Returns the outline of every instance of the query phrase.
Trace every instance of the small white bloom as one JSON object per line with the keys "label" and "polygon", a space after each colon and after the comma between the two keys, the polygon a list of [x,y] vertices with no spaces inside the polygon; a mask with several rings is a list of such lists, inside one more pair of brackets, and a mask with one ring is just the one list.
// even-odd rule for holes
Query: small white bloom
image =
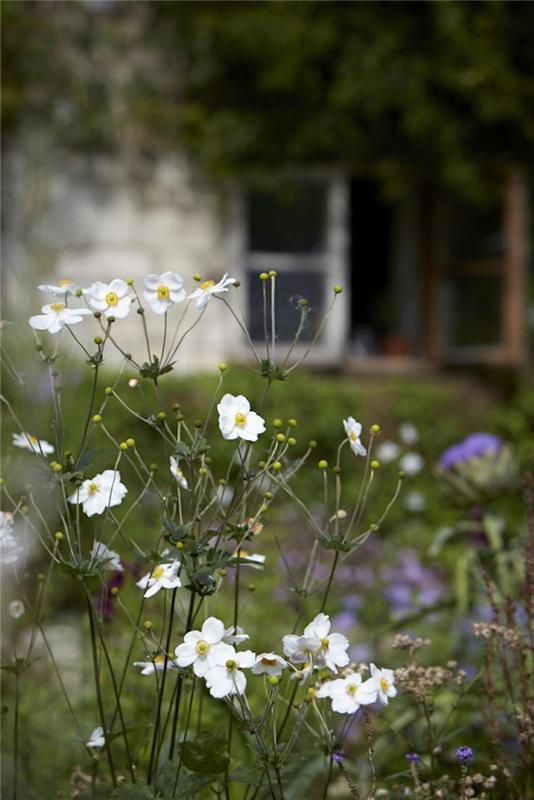
{"label": "small white bloom", "polygon": [[42,284],[37,287],[41,291],[50,293],[56,296],[66,297],[70,294],[74,294],[79,287],[71,279],[61,279],[55,284]]}
{"label": "small white bloom", "polygon": [[367,454],[367,450],[360,441],[360,437],[362,430],[362,425],[352,417],[348,417],[343,423],[347,437],[350,443],[350,447],[354,454],[364,456]]}
{"label": "small white bloom", "polygon": [[105,746],[105,737],[103,729],[101,726],[97,726],[92,732],[89,740],[86,744],[87,747],[94,748],[101,748]]}
{"label": "small white bloom", "polygon": [[418,442],[420,438],[420,434],[414,425],[410,423],[405,423],[400,426],[399,431],[400,437],[404,444],[412,445]]}
{"label": "small white bloom", "polygon": [[128,380],[128,387],[132,389],[137,388],[139,381],[137,378],[132,378]]}
{"label": "small white bloom", "polygon": [[284,653],[293,663],[298,663],[316,660],[324,664],[334,672],[337,672],[336,666],[344,667],[349,663],[349,658],[346,652],[349,646],[349,641],[341,634],[335,633],[329,634],[331,622],[328,616],[321,612],[305,628],[302,636],[291,634],[283,637],[283,647]]}
{"label": "small white bloom", "polygon": [[0,564],[11,564],[17,562],[23,550],[16,537],[12,534],[13,528],[13,516],[11,512],[0,512]]}
{"label": "small white bloom", "polygon": [[384,705],[388,705],[389,698],[396,697],[397,691],[394,682],[394,672],[390,669],[380,669],[371,662],[370,667],[371,676],[365,683],[369,685],[375,693],[375,697]]}
{"label": "small white bloom", "polygon": [[198,677],[204,677],[210,668],[218,665],[217,657],[224,659],[233,657],[234,649],[231,645],[224,643],[225,629],[222,621],[214,617],[210,617],[205,620],[200,631],[196,630],[187,632],[184,637],[184,642],[175,648],[175,655],[178,666],[185,667],[192,665],[194,674]]}
{"label": "small white bloom", "polygon": [[74,325],[83,321],[83,316],[92,314],[88,308],[69,308],[61,300],[41,307],[41,314],[33,316],[29,319],[30,326],[37,330],[47,330],[52,334],[58,333],[65,325]]}
{"label": "small white bloom", "polygon": [[218,651],[216,658],[216,665],[209,670],[206,676],[206,685],[213,697],[218,698],[244,693],[247,685],[247,679],[242,669],[250,668],[254,665],[256,658],[255,653],[249,650],[238,652],[233,648],[229,652]]}
{"label": "small white bloom", "polygon": [[405,507],[410,511],[415,512],[422,511],[424,508],[426,503],[424,493],[417,491],[411,491],[406,494],[404,502]]}
{"label": "small white bloom", "polygon": [[180,487],[187,491],[188,487],[188,483],[186,479],[182,470],[178,466],[177,460],[174,456],[170,456],[170,471],[176,480]]}
{"label": "small white bloom", "polygon": [[399,445],[395,442],[390,440],[386,440],[381,442],[376,449],[376,456],[379,461],[383,463],[388,463],[394,461],[399,457],[400,451]]}
{"label": "small white bloom", "polygon": [[187,295],[186,291],[183,287],[183,281],[181,277],[173,272],[168,271],[160,275],[154,274],[148,275],[144,281],[146,289],[144,296],[153,311],[158,314],[163,314],[175,304],[184,301]]}
{"label": "small white bloom", "polygon": [[51,455],[54,451],[54,447],[45,440],[42,440],[26,432],[12,433],[12,443],[13,445],[41,455]]}
{"label": "small white bloom", "polygon": [[359,709],[361,705],[366,705],[375,701],[376,697],[376,692],[369,682],[362,683],[361,674],[355,673],[342,678],[325,682],[317,691],[316,696],[320,698],[330,698],[332,702],[332,710],[338,713],[354,714]]}
{"label": "small white bloom", "polygon": [[311,662],[304,662],[304,663],[301,669],[294,669],[290,676],[290,680],[298,680],[300,683],[307,679],[313,670],[313,666]]}
{"label": "small white bloom", "polygon": [[100,565],[104,568],[122,572],[124,569],[120,561],[119,554],[109,548],[102,542],[95,540],[90,554],[91,560],[95,562],[95,564]]}
{"label": "small white bloom", "polygon": [[129,295],[129,290],[127,282],[122,279],[114,279],[108,284],[98,281],[92,284],[88,289],[84,290],[84,294],[88,299],[89,304],[96,310],[100,311],[107,318],[112,316],[118,319],[125,318],[130,313],[131,307],[131,299]]}
{"label": "small white bloom", "polygon": [[9,613],[12,618],[18,619],[24,615],[25,611],[25,607],[23,602],[18,599],[14,599],[16,600],[11,601],[9,605]]}
{"label": "small white bloom", "polygon": [[234,558],[239,558],[240,564],[242,566],[249,566],[255,569],[262,570],[266,560],[266,556],[263,554],[250,554],[246,551],[241,549],[234,553]]}
{"label": "small white bloom", "polygon": [[227,277],[227,273],[225,273],[222,279],[217,283],[213,280],[207,280],[201,283],[198,288],[189,295],[189,299],[196,299],[196,308],[201,309],[205,307],[213,295],[220,293],[227,292],[229,286],[235,283],[236,279]]}
{"label": "small white bloom", "polygon": [[242,395],[235,396],[227,393],[222,398],[217,407],[219,414],[219,427],[222,434],[225,439],[230,440],[241,438],[247,441],[257,441],[259,435],[265,431],[265,422],[263,418],[254,412],[250,410],[250,404],[246,397]]}
{"label": "small white bloom", "polygon": [[160,589],[174,589],[181,586],[181,581],[178,573],[180,566],[180,560],[175,560],[171,563],[158,565],[150,572],[138,581],[136,585],[145,591],[144,597],[147,598],[154,596]]}
{"label": "small white bloom", "polygon": [[288,665],[286,660],[274,653],[270,652],[265,652],[256,656],[256,660],[251,670],[253,674],[266,674],[270,676],[279,676]]}
{"label": "small white bloom", "polygon": [[420,472],[424,465],[424,460],[420,454],[413,452],[408,452],[400,459],[399,466],[408,476],[414,476]]}
{"label": "small white bloom", "polygon": [[228,644],[234,645],[242,643],[250,638],[248,634],[246,634],[242,628],[238,626],[236,628],[233,626],[228,627],[230,628],[225,629],[224,634],[222,641]]}
{"label": "small white bloom", "polygon": [[[163,671],[165,667],[165,653],[158,653],[151,661],[143,662],[139,661],[134,663],[134,666],[141,667],[140,675],[151,675],[157,672]],[[177,667],[176,662],[169,656],[167,659],[167,669],[176,669]]]}
{"label": "small white bloom", "polygon": [[120,471],[109,469],[91,479],[85,480],[82,484],[67,500],[72,504],[81,504],[85,514],[90,517],[94,515],[103,513],[106,509],[120,504],[127,493],[127,489],[121,482]]}

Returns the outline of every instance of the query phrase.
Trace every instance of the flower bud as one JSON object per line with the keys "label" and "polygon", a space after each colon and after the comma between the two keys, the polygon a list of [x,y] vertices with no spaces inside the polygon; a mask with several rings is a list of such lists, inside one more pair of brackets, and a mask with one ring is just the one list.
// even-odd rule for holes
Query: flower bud
{"label": "flower bud", "polygon": [[297,425],[297,420],[293,418],[290,418],[288,421],[288,426],[291,427],[296,427]]}
{"label": "flower bud", "polygon": [[153,624],[151,620],[145,620],[143,623],[143,628],[148,631],[149,630],[151,629]]}
{"label": "flower bud", "polygon": [[52,465],[52,469],[54,473],[58,473],[62,471],[63,470],[63,466],[57,462],[54,462]]}
{"label": "flower bud", "polygon": [[101,336],[95,336],[94,339],[94,343],[98,345],[102,344],[103,340]]}
{"label": "flower bud", "polygon": [[268,280],[269,275],[265,272],[261,272],[263,273],[260,273],[259,278],[261,281],[265,281]]}
{"label": "flower bud", "polygon": [[58,531],[54,533],[54,539],[59,542],[60,540],[61,542],[64,538],[64,536],[63,532],[59,531]]}
{"label": "flower bud", "polygon": [[178,541],[175,546],[178,550],[182,550],[186,547],[185,546],[184,542],[180,541]]}
{"label": "flower bud", "polygon": [[380,462],[377,460],[372,460],[370,464],[370,466],[372,470],[376,470],[379,469],[380,465]]}
{"label": "flower bud", "polygon": [[153,472],[156,472],[158,469],[158,465],[155,463],[151,463],[149,466],[149,470]]}
{"label": "flower bud", "polygon": [[224,373],[227,369],[228,368],[226,363],[222,362],[218,365],[219,372]]}
{"label": "flower bud", "polygon": [[111,595],[116,596],[119,592],[119,588],[117,587],[112,587],[111,590]]}
{"label": "flower bud", "polygon": [[310,448],[314,448],[317,447],[317,441],[315,440],[310,440],[308,443],[308,447]]}
{"label": "flower bud", "polygon": [[278,418],[277,418],[273,420],[273,424],[272,422],[274,428],[281,428],[283,424],[282,420]]}
{"label": "flower bud", "polygon": [[131,448],[135,447],[135,439],[131,438],[128,438],[126,441],[127,446],[130,448]]}
{"label": "flower bud", "polygon": [[328,465],[328,463],[326,460],[322,459],[318,462],[318,468],[323,470],[327,469]]}
{"label": "flower bud", "polygon": [[98,424],[102,422],[102,416],[98,414],[94,414],[96,415],[93,415],[92,420],[94,424]]}
{"label": "flower bud", "polygon": [[162,421],[166,419],[166,413],[162,411],[160,411],[159,413],[158,411],[157,418],[158,420]]}
{"label": "flower bud", "polygon": [[105,388],[104,392],[106,396],[109,396],[113,394],[113,388],[109,386]]}
{"label": "flower bud", "polygon": [[333,289],[335,295],[338,295],[342,293],[343,289],[340,285],[336,285]]}
{"label": "flower bud", "polygon": [[381,428],[380,425],[375,423],[376,424],[371,425],[370,430],[371,433],[377,435],[375,434],[379,434],[381,432]]}
{"label": "flower bud", "polygon": [[293,437],[289,437],[287,440],[288,445],[290,446],[294,446],[297,444],[297,440]]}
{"label": "flower bud", "polygon": [[79,288],[75,290],[75,296],[77,297],[81,297],[83,293],[81,289]]}
{"label": "flower bud", "polygon": [[197,282],[199,282],[202,280],[202,276],[198,273],[195,273],[193,276],[193,280]]}
{"label": "flower bud", "polygon": [[269,277],[272,278],[276,278],[278,273],[274,270],[270,270],[269,273]]}
{"label": "flower bud", "polygon": [[115,321],[115,317],[113,316],[109,316],[107,319],[109,325],[113,324]]}
{"label": "flower bud", "polygon": [[275,438],[277,442],[281,443],[285,442],[286,438],[284,434],[280,433],[278,433]]}
{"label": "flower bud", "polygon": [[119,443],[119,448],[121,451],[125,451],[128,449],[128,445],[127,442],[124,441]]}
{"label": "flower bud", "polygon": [[264,497],[269,500],[272,499],[273,495],[274,494],[270,491],[265,491],[264,493]]}
{"label": "flower bud", "polygon": [[280,678],[278,676],[272,675],[267,678],[269,684],[273,686],[277,686],[280,682]]}
{"label": "flower bud", "polygon": [[282,463],[279,461],[275,461],[272,466],[272,469],[276,471],[280,471],[282,468]]}

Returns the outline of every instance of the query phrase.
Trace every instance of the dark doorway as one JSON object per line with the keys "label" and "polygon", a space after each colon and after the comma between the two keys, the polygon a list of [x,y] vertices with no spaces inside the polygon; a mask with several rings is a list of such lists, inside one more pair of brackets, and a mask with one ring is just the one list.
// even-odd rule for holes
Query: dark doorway
{"label": "dark doorway", "polygon": [[395,310],[392,294],[391,265],[392,208],[381,199],[377,182],[353,179],[350,183],[350,228],[351,238],[350,255],[351,277],[351,346],[356,355],[381,354],[390,347],[389,340],[396,327]]}

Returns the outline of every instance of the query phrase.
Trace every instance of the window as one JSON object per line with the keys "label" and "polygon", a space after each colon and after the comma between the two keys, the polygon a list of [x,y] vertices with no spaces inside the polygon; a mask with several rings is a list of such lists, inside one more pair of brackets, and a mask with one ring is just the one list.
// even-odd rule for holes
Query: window
{"label": "window", "polygon": [[[243,243],[243,266],[246,279],[249,326],[252,338],[263,342],[267,328],[267,336],[271,336],[269,312],[265,325],[263,310],[263,287],[257,276],[263,271],[276,270],[278,274],[276,285],[276,335],[278,341],[290,343],[293,339],[300,321],[299,300],[304,296],[308,301],[310,310],[300,340],[304,343],[313,338],[331,301],[333,285],[346,283],[346,182],[340,177],[282,177],[268,185],[249,188],[245,195]],[[333,321],[329,320],[321,334],[317,350],[320,355],[340,355],[346,336],[346,314],[342,310]],[[347,300],[340,298],[339,306],[344,309]]]}

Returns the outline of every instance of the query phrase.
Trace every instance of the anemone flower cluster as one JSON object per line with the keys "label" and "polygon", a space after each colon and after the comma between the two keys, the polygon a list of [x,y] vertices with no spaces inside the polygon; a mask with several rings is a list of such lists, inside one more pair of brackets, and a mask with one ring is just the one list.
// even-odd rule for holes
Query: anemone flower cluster
{"label": "anemone flower cluster", "polygon": [[[82,322],[84,317],[98,312],[107,319],[125,319],[130,313],[136,300],[141,308],[140,298],[132,288],[132,282],[116,277],[108,283],[96,281],[86,288],[79,287],[71,279],[63,279],[55,283],[41,284],[38,288],[42,291],[52,295],[58,299],[42,306],[41,313],[33,316],[29,320],[30,326],[36,330],[47,331],[52,334],[58,333],[65,327],[69,327]],[[209,279],[200,283],[198,287],[189,293],[185,290],[183,278],[173,271],[167,271],[161,274],[150,274],[145,277],[143,295],[152,312],[159,315],[165,314],[174,306],[191,299],[199,310],[205,309],[212,297],[226,293],[236,280],[226,274],[218,281]],[[75,307],[68,305],[69,298],[79,298],[85,301],[85,306]]]}
{"label": "anemone flower cluster", "polygon": [[[349,641],[342,634],[330,632],[331,623],[327,614],[319,613],[305,628],[302,635],[290,634],[284,636],[282,642],[284,657],[275,652],[262,652],[258,654],[250,650],[237,650],[235,646],[247,638],[246,633],[234,638],[232,629],[226,629],[222,621],[214,617],[207,618],[200,629],[187,632],[182,643],[175,648],[173,664],[182,669],[191,669],[194,675],[205,680],[206,686],[212,696],[219,699],[245,694],[247,684],[247,669],[254,675],[276,680],[287,669],[302,683],[316,673],[315,696],[320,699],[329,698],[334,712],[352,715],[362,706],[378,702],[385,705],[396,695],[393,671],[370,665],[370,677],[364,682],[360,673],[350,669],[348,653]],[[156,667],[149,667],[154,662],[135,662],[135,666],[143,666],[142,674],[147,675],[162,667],[166,659],[159,654]],[[336,677],[339,668],[346,668],[342,678],[335,677],[320,683],[319,674],[325,667]]]}

